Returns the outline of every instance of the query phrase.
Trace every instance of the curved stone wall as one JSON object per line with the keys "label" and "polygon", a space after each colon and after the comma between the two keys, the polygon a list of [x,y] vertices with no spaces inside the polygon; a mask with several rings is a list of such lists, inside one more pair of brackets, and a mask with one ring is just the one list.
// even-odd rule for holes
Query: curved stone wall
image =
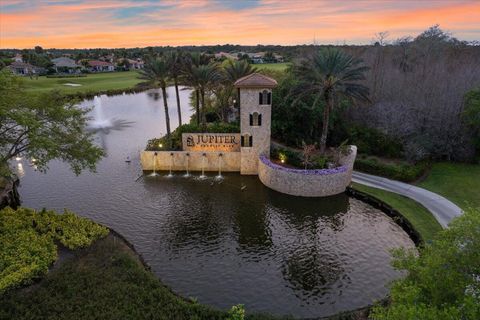
{"label": "curved stone wall", "polygon": [[353,170],[353,164],[355,160],[357,151],[356,146],[349,146],[350,152],[339,161],[342,166],[332,169],[311,170],[293,169],[287,168],[271,162],[269,158],[261,156],[258,165],[258,172],[261,182],[268,187],[279,192],[297,196],[312,197],[321,197],[333,195],[341,193],[345,191],[346,187],[350,184]]}

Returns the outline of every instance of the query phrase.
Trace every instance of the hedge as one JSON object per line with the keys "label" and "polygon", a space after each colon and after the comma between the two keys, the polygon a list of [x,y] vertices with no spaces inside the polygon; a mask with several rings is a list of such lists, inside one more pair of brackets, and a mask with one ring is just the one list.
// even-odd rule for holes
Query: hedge
{"label": "hedge", "polygon": [[38,212],[32,209],[22,208],[15,210],[8,207],[0,211],[0,294],[10,289],[29,283],[33,280],[47,273],[49,267],[57,258],[57,242],[70,249],[74,249],[88,246],[94,241],[107,235],[108,229],[95,223],[89,219],[79,217],[68,211],[61,215],[45,210]]}
{"label": "hedge", "polygon": [[354,169],[363,172],[371,174],[377,175],[396,180],[407,182],[411,182],[417,179],[425,173],[429,166],[428,162],[420,162],[415,164],[403,163],[389,163],[383,162],[376,158],[372,157],[364,158],[358,156],[354,164]]}

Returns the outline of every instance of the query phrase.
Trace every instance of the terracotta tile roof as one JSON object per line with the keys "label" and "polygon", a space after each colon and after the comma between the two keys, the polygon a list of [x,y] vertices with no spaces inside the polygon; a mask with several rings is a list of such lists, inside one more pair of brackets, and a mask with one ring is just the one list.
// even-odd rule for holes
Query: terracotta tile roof
{"label": "terracotta tile roof", "polygon": [[95,60],[91,60],[88,62],[90,66],[94,67],[95,66],[114,66],[111,63],[103,61]]}
{"label": "terracotta tile roof", "polygon": [[234,85],[238,88],[273,88],[273,87],[277,86],[277,81],[271,78],[259,73],[253,73],[249,75],[248,75],[237,80]]}

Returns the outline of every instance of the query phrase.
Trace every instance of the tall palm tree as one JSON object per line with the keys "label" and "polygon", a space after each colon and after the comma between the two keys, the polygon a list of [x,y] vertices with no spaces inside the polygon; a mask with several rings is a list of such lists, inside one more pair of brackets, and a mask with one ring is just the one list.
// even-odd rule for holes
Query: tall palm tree
{"label": "tall palm tree", "polygon": [[171,79],[173,79],[176,95],[179,126],[183,125],[182,124],[181,106],[178,85],[179,79],[182,73],[184,62],[184,56],[182,51],[171,51],[166,53],[165,57],[169,66],[169,72]]}
{"label": "tall palm tree", "polygon": [[329,120],[331,112],[340,99],[347,99],[353,102],[362,101],[368,101],[369,89],[357,81],[365,80],[365,73],[369,68],[363,65],[363,61],[355,58],[340,50],[333,48],[328,48],[320,50],[307,58],[297,62],[293,68],[294,73],[299,82],[294,90],[298,92],[299,96],[308,95],[316,95],[315,102],[319,99],[324,101],[322,132],[320,140],[320,152],[324,153],[326,148],[326,144],[329,126]]}
{"label": "tall palm tree", "polygon": [[[230,101],[232,96],[235,97],[234,90],[234,83],[239,79],[243,77],[253,73],[257,71],[257,69],[253,67],[245,60],[227,60],[223,67],[223,75],[224,79],[222,88],[218,95],[218,96],[222,97],[223,102],[222,109],[222,115],[223,121],[227,121],[227,108],[231,101]],[[237,99],[238,102],[238,96]]]}
{"label": "tall palm tree", "polygon": [[161,87],[165,111],[165,119],[166,123],[167,137],[170,137],[171,132],[170,129],[170,121],[168,107],[166,88],[169,77],[169,66],[165,58],[161,57],[162,58],[151,59],[147,62],[144,68],[140,73],[139,78],[145,80],[150,83]]}
{"label": "tall palm tree", "polygon": [[197,86],[200,97],[201,109],[201,119],[202,127],[205,128],[206,126],[206,112],[205,95],[208,90],[213,86],[223,79],[218,66],[216,63],[210,63],[206,65],[202,65],[193,68],[194,77],[197,79]]}
{"label": "tall palm tree", "polygon": [[195,93],[195,104],[197,125],[200,125],[200,123],[203,118],[200,111],[200,101],[201,99],[200,88],[202,85],[201,72],[198,70],[201,66],[209,64],[211,59],[208,56],[195,52],[189,54],[185,57],[185,61],[183,71],[183,77],[185,82],[187,86],[194,89]]}

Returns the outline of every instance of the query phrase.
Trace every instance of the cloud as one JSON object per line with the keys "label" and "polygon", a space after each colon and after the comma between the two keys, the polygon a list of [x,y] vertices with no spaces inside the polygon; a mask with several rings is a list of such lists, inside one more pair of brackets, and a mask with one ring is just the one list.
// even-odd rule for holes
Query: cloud
{"label": "cloud", "polygon": [[475,13],[480,12],[480,1],[389,1],[383,0],[334,2],[325,0],[310,1],[302,0],[295,1],[273,0],[243,1],[197,0],[183,1],[165,0],[161,1],[147,0],[47,0],[30,1],[22,0],[0,0],[0,48],[22,48],[35,46],[72,48],[77,47],[130,47],[156,45],[193,45],[227,43],[250,44],[294,44],[311,43],[314,38],[321,43],[369,43],[376,32],[388,30],[392,38],[408,35],[414,35],[437,23],[461,39],[470,40],[480,40],[480,21]]}

